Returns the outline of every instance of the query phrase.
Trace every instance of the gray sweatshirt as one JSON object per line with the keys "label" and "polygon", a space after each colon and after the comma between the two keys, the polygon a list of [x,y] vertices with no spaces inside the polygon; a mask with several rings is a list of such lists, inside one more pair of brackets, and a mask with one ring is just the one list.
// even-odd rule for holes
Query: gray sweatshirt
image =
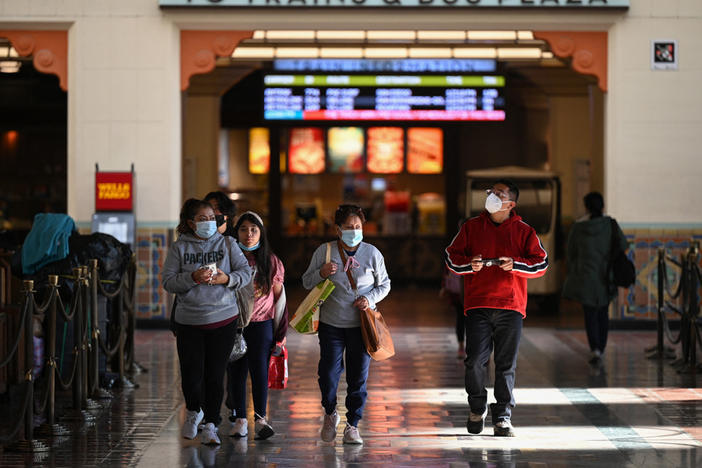
{"label": "gray sweatshirt", "polygon": [[[236,298],[236,288],[249,283],[252,275],[252,270],[234,238],[216,233],[206,241],[189,234],[182,234],[170,248],[163,267],[163,286],[166,291],[177,294],[177,303],[175,313],[177,322],[186,325],[205,325],[222,321],[239,315]],[[197,284],[191,276],[192,272],[209,263],[216,263],[218,268],[229,275],[229,283],[224,285]]]}
{"label": "gray sweatshirt", "polygon": [[[371,308],[375,309],[377,303],[387,296],[390,290],[390,281],[385,266],[383,256],[377,248],[364,242],[360,244],[353,258],[358,262],[359,266],[351,269],[352,275],[357,284],[358,295],[353,291],[344,268],[337,246],[337,242],[332,242],[330,261],[338,265],[337,272],[328,278],[335,284],[335,288],[329,297],[322,305],[320,309],[320,322],[340,328],[360,327],[360,318],[359,311],[352,305],[357,297],[364,296],[368,301]],[[302,276],[303,286],[307,289],[311,289],[324,279],[320,276],[320,270],[326,259],[326,242],[316,249],[307,270]]]}

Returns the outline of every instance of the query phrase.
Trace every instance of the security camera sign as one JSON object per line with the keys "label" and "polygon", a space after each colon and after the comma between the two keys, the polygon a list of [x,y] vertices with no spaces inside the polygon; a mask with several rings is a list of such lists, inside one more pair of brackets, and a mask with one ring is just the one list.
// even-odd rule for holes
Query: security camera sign
{"label": "security camera sign", "polygon": [[651,43],[651,68],[654,70],[678,70],[678,54],[677,41],[673,40],[653,40]]}

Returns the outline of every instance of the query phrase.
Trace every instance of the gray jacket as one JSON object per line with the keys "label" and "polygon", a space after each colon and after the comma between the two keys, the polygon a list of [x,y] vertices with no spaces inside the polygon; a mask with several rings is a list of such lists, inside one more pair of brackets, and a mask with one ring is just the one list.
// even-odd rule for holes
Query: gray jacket
{"label": "gray jacket", "polygon": [[[182,234],[170,248],[163,267],[163,286],[166,291],[177,294],[177,301],[175,321],[185,325],[204,325],[219,322],[238,315],[236,296],[236,288],[249,283],[252,275],[252,270],[234,238],[223,236],[218,232],[205,241],[190,234]],[[224,285],[197,284],[192,278],[191,273],[209,263],[216,263],[218,268],[229,275],[229,283]]]}
{"label": "gray jacket", "polygon": [[[332,242],[330,261],[338,265],[337,272],[328,278],[335,284],[335,288],[328,299],[323,303],[320,309],[320,322],[340,328],[360,327],[360,313],[352,304],[359,295],[366,297],[371,308],[375,309],[377,303],[387,296],[390,290],[390,280],[387,274],[383,256],[377,248],[364,242],[359,245],[354,257],[359,266],[351,269],[353,277],[357,285],[358,295],[353,290],[346,274],[338,251],[337,242]],[[320,276],[321,266],[325,263],[326,249],[326,242],[316,249],[307,270],[302,276],[303,286],[307,289],[311,289],[324,279]]]}

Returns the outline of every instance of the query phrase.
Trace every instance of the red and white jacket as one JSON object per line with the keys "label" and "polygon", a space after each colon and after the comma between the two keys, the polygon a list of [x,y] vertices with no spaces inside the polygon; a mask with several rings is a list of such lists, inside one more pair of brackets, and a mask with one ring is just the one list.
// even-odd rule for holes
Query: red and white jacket
{"label": "red and white jacket", "polygon": [[[445,262],[449,269],[464,277],[464,311],[479,308],[490,308],[514,310],[526,317],[527,289],[527,279],[543,276],[548,266],[548,256],[533,228],[524,222],[520,216],[513,212],[510,217],[501,224],[497,225],[490,219],[488,212],[484,211],[481,215],[470,219],[464,223],[446,250]],[[509,257],[514,260],[513,271],[504,271],[498,266],[485,266],[478,272],[472,271],[471,258],[481,254],[483,259],[502,257]]]}

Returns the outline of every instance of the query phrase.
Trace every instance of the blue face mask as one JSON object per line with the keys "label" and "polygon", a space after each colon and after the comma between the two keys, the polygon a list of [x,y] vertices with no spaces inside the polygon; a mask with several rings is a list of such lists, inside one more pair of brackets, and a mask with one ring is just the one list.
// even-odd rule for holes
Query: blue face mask
{"label": "blue face mask", "polygon": [[250,247],[245,246],[245,245],[240,242],[237,242],[240,248],[245,251],[253,251],[259,248],[260,244],[260,241],[254,245]]}
{"label": "blue face mask", "polygon": [[214,235],[217,229],[216,221],[212,220],[213,221],[209,221],[195,222],[196,226],[195,233],[200,238],[208,239]]}
{"label": "blue face mask", "polygon": [[354,247],[358,245],[362,241],[363,237],[363,231],[360,229],[356,230],[341,230],[341,239],[346,245],[350,247]]}

